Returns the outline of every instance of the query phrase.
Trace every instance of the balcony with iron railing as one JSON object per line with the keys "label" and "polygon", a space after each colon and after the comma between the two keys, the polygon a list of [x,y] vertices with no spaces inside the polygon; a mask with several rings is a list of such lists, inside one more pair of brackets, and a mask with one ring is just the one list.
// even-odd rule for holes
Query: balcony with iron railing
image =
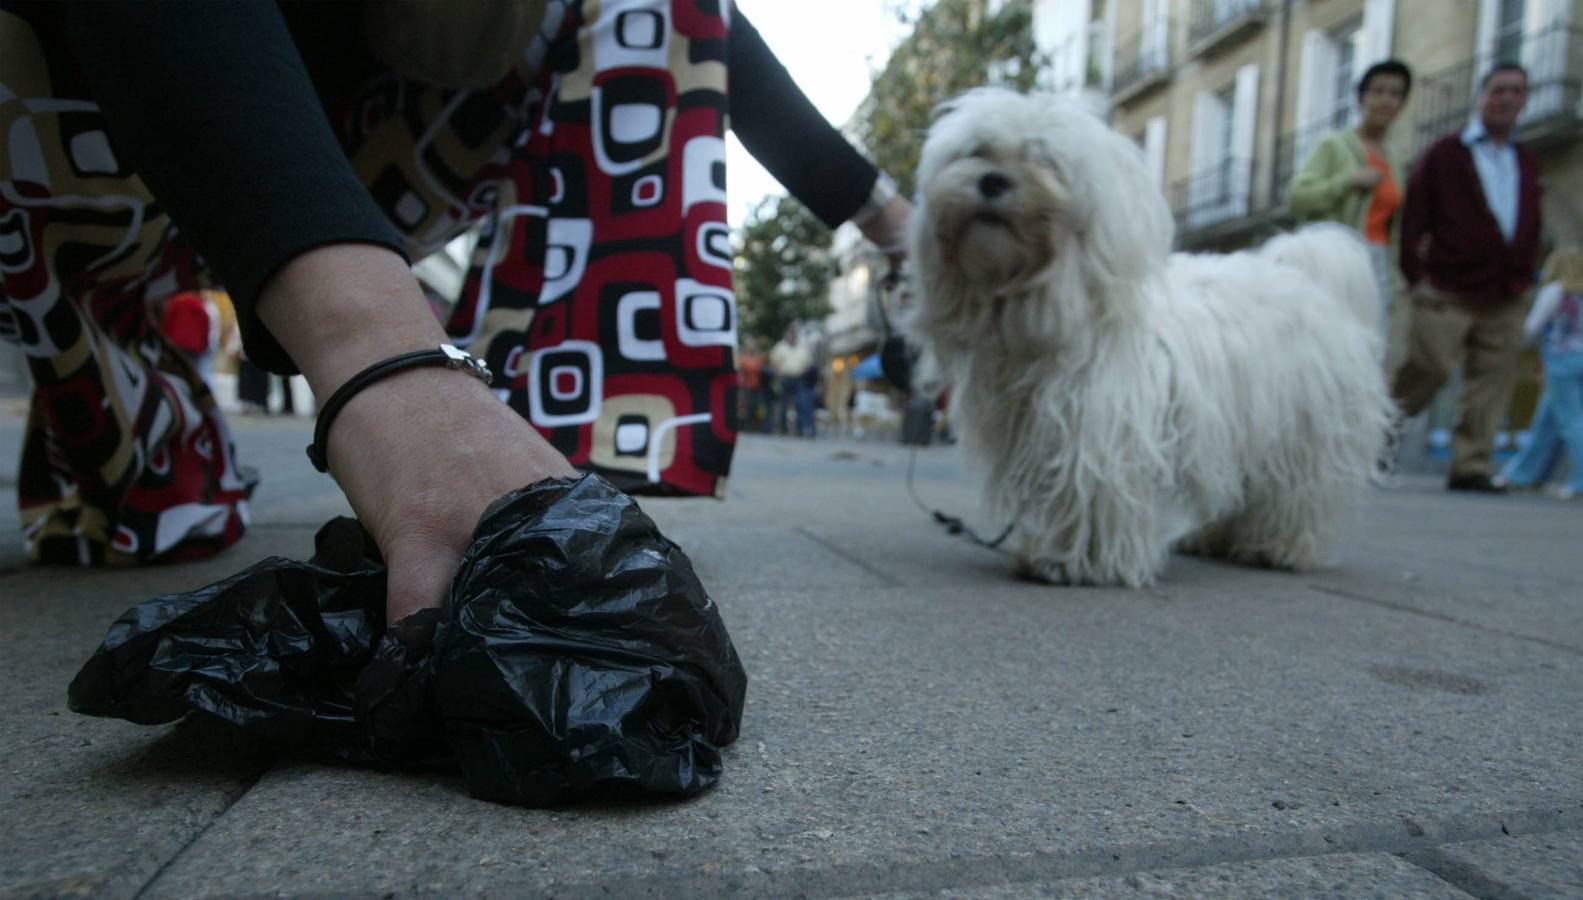
{"label": "balcony with iron railing", "polygon": [[1250,211],[1253,160],[1228,156],[1173,184],[1167,194],[1184,246],[1192,246],[1203,233],[1210,230],[1218,231],[1247,218]]}
{"label": "balcony with iron railing", "polygon": [[1124,102],[1167,80],[1171,69],[1171,57],[1166,27],[1163,22],[1151,28],[1145,28],[1118,43],[1114,59],[1112,97],[1114,102]]}
{"label": "balcony with iron railing", "polygon": [[1192,0],[1189,8],[1188,31],[1188,49],[1190,56],[1204,53],[1246,30],[1263,24],[1274,11],[1275,0]]}
{"label": "balcony with iron railing", "polygon": [[1414,89],[1413,152],[1414,156],[1437,137],[1465,126],[1473,112],[1478,78],[1498,62],[1518,62],[1529,71],[1528,99],[1519,124],[1518,138],[1538,148],[1579,136],[1583,99],[1583,27],[1559,22],[1529,35],[1519,45],[1516,59],[1497,60],[1487,53],[1425,78]]}

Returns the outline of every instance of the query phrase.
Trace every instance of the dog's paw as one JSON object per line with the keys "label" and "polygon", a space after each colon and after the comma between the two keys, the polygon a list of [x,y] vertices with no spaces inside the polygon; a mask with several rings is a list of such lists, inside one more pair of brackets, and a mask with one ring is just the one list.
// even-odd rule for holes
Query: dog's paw
{"label": "dog's paw", "polygon": [[1053,585],[1066,585],[1072,583],[1064,565],[1058,562],[1017,558],[1014,567],[1014,575],[1019,579],[1037,583]]}

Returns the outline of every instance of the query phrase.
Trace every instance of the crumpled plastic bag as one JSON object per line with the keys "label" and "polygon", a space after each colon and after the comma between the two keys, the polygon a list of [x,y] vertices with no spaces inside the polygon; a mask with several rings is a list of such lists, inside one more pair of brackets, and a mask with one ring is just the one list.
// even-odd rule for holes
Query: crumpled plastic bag
{"label": "crumpled plastic bag", "polygon": [[684,555],[628,497],[597,476],[540,481],[496,501],[480,519],[443,609],[422,611],[384,628],[385,569],[372,539],[353,519],[336,519],[320,530],[309,562],[271,558],[208,588],[149,600],[122,615],[69,687],[69,706],[79,712],[157,725],[194,713],[213,716],[283,746],[320,746],[349,761],[386,766],[460,766],[471,794],[482,799],[539,807],[575,799],[651,793],[689,797],[714,785],[722,771],[720,748],[737,739],[747,679],[717,610]]}

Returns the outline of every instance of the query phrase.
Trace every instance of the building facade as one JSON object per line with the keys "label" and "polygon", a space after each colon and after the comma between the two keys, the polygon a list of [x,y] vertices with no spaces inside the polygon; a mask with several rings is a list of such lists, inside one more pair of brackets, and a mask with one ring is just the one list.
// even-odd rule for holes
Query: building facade
{"label": "building facade", "polygon": [[1546,190],[1545,219],[1552,241],[1583,244],[1583,0],[1035,0],[1035,33],[1050,65],[1046,85],[1060,91],[1097,91],[1109,98],[1112,125],[1139,142],[1178,222],[1178,245],[1191,250],[1243,247],[1290,223],[1284,211],[1285,189],[1297,165],[1320,134],[1353,123],[1356,80],[1369,65],[1387,58],[1401,59],[1415,71],[1412,96],[1389,136],[1394,148],[1409,160],[1432,139],[1467,123],[1479,77],[1497,61],[1519,61],[1530,71],[1530,94],[1520,136],[1538,150]]}
{"label": "building facade", "polygon": [[[1285,208],[1287,186],[1306,153],[1325,132],[1355,123],[1357,80],[1370,65],[1392,57],[1414,70],[1413,90],[1387,141],[1400,157],[1411,162],[1428,142],[1469,122],[1479,79],[1497,62],[1519,62],[1530,74],[1530,91],[1519,134],[1540,156],[1546,245],[1583,245],[1583,0],[1035,0],[1035,35],[1050,64],[1044,85],[1056,91],[1097,93],[1107,98],[1112,126],[1139,143],[1177,222],[1177,247],[1190,250],[1228,250],[1248,246],[1293,223]],[[1519,429],[1530,417],[1540,387],[1529,366],[1513,398],[1509,426]],[[1410,305],[1398,302],[1393,309],[1387,365],[1396,364],[1404,355]],[[1454,391],[1447,391],[1429,411],[1429,444],[1455,421]]]}

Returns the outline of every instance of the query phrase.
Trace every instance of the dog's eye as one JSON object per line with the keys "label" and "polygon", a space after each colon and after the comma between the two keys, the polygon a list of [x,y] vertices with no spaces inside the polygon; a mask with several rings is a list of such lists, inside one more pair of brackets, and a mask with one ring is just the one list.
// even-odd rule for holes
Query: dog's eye
{"label": "dog's eye", "polygon": [[969,155],[972,158],[987,160],[991,157],[991,153],[990,148],[986,145],[977,145]]}

